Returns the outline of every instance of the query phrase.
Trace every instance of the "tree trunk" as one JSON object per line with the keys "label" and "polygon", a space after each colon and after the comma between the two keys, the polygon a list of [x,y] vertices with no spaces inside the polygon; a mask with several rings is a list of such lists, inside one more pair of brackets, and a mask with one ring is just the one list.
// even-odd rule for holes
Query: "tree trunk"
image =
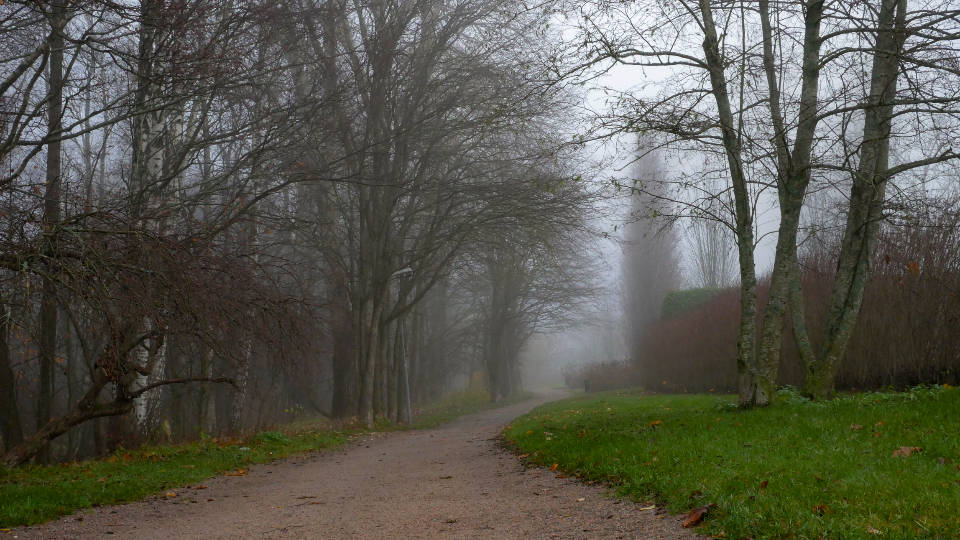
{"label": "tree trunk", "polygon": [[40,453],[44,447],[48,446],[49,441],[66,432],[71,428],[94,418],[105,416],[111,416],[116,417],[131,410],[133,403],[129,400],[120,399],[107,403],[97,403],[97,397],[106,382],[104,379],[97,380],[71,412],[48,422],[37,431],[18,445],[10,449],[3,457],[3,465],[10,467],[21,465]]}
{"label": "tree trunk", "polygon": [[365,300],[360,317],[360,344],[361,372],[359,410],[360,421],[368,428],[374,426],[375,406],[374,399],[376,380],[376,371],[379,348],[379,325],[381,307],[380,302],[374,302],[372,298]]}
{"label": "tree trunk", "polygon": [[397,394],[398,368],[399,352],[398,348],[399,344],[397,337],[398,325],[389,322],[381,331],[383,347],[382,362],[384,366],[383,396],[384,402],[382,409],[383,413],[389,420],[394,422],[398,421]]}
{"label": "tree trunk", "polygon": [[490,399],[494,402],[498,401],[498,394],[500,383],[500,372],[496,348],[495,349],[496,338],[495,334],[491,328],[485,334],[485,339],[483,349],[484,364],[486,370],[488,391],[490,395]]}
{"label": "tree trunk", "polygon": [[230,431],[232,434],[239,433],[243,426],[243,419],[247,397],[250,373],[250,362],[252,354],[253,343],[251,339],[246,340],[237,368],[236,390],[234,394],[234,398],[230,422]]}
{"label": "tree trunk", "polygon": [[790,288],[789,306],[791,317],[793,335],[799,358],[804,366],[812,365],[816,357],[807,329],[805,314],[805,303],[802,290],[802,276],[799,261],[795,259],[793,264]]}
{"label": "tree trunk", "polygon": [[[217,433],[217,418],[216,395],[212,387],[206,384],[201,387],[200,404],[199,424],[202,431],[207,434],[213,434]],[[204,377],[212,377],[215,354],[213,349],[209,348],[202,358],[201,365],[201,372]]]}
{"label": "tree trunk", "polygon": [[10,449],[20,444],[23,440],[23,433],[20,418],[19,409],[16,397],[16,379],[10,363],[9,330],[9,308],[4,304],[4,312],[0,318],[0,436],[3,440],[3,448]]}
{"label": "tree trunk", "polygon": [[804,392],[815,399],[825,399],[834,395],[835,377],[857,319],[869,273],[869,264],[882,216],[887,181],[893,105],[897,90],[899,59],[906,36],[906,0],[883,0],[880,7],[876,47],[873,61],[870,93],[865,114],[860,160],[851,188],[846,225],[833,286],[831,292],[824,342],[819,355],[815,362],[807,366],[807,380]]}
{"label": "tree trunk", "polygon": [[[167,358],[167,346],[166,341],[162,336],[147,339],[136,351],[134,355],[138,364],[144,368],[150,375],[137,374],[137,385],[139,389],[165,377]],[[147,435],[155,425],[161,396],[161,390],[157,389],[134,399],[134,408],[138,435]],[[143,324],[144,328],[148,333],[156,330],[154,321],[146,317]]]}
{"label": "tree trunk", "polygon": [[[60,330],[63,337],[63,348],[65,355],[65,375],[67,390],[67,403],[73,404],[78,398],[77,393],[80,382],[77,380],[78,356],[69,322]],[[77,430],[70,430],[67,434],[67,449],[64,455],[64,460],[76,460],[77,451],[79,446],[79,439],[82,433]]]}
{"label": "tree trunk", "polygon": [[725,64],[719,49],[719,42],[709,0],[700,0],[699,4],[703,15],[704,39],[703,46],[711,83],[711,89],[717,104],[724,148],[734,193],[736,228],[741,284],[741,295],[740,326],[738,336],[738,356],[737,361],[739,402],[741,406],[766,405],[772,390],[766,382],[759,379],[756,363],[756,275],[754,253],[753,217],[750,196],[742,161],[741,144],[736,130],[724,72]]}
{"label": "tree trunk", "polygon": [[782,196],[781,209],[781,219],[768,299],[765,305],[758,347],[758,366],[755,387],[754,405],[768,404],[774,398],[779,368],[784,322],[790,293],[793,287],[794,272],[792,271],[797,259],[797,248],[796,239],[800,215],[800,206]]}
{"label": "tree trunk", "polygon": [[359,374],[356,368],[356,342],[350,316],[343,307],[335,307],[333,326],[333,383],[332,416],[336,418],[344,418],[357,414],[357,378]]}
{"label": "tree trunk", "polygon": [[[758,351],[758,395],[754,400],[755,404],[769,403],[773,399],[781,357],[784,322],[788,304],[793,303],[795,329],[802,325],[804,313],[797,264],[797,235],[803,203],[811,175],[810,158],[818,120],[817,116],[821,42],[820,35],[823,5],[823,0],[808,0],[805,4],[805,23],[800,104],[793,148],[789,146],[786,124],[780,104],[780,91],[774,55],[774,42],[768,1],[762,0],[758,3],[762,28],[764,68],[769,92],[768,104],[774,129],[773,139],[777,158],[777,189],[780,206],[780,221],[775,259],[768,298],[765,306]],[[803,351],[803,342],[797,341]]]}
{"label": "tree trunk", "polygon": [[409,374],[409,350],[404,319],[401,318],[398,322],[398,328],[397,337],[399,353],[398,362],[398,390],[397,395],[398,401],[397,405],[398,413],[397,421],[401,423],[408,424],[412,421],[412,417]]}
{"label": "tree trunk", "polygon": [[411,311],[411,325],[408,330],[410,332],[407,336],[409,341],[404,343],[407,345],[406,351],[407,355],[406,370],[406,375],[408,387],[408,400],[410,403],[417,402],[421,399],[422,393],[422,386],[420,382],[422,370],[422,365],[424,345],[423,334],[423,326],[424,316],[419,308]]}
{"label": "tree trunk", "polygon": [[[55,231],[60,218],[61,152],[62,143],[58,140],[62,129],[64,38],[62,31],[66,22],[66,7],[63,0],[51,3],[50,23],[52,32],[48,84],[48,136],[54,139],[47,143],[46,172],[43,225],[46,245],[45,250],[49,254],[54,253]],[[39,384],[36,425],[39,430],[52,418],[57,339],[57,307],[55,283],[52,278],[53,269],[43,277],[40,312],[38,349],[39,371]],[[51,459],[49,447],[45,445],[38,455],[39,462],[48,463]]]}

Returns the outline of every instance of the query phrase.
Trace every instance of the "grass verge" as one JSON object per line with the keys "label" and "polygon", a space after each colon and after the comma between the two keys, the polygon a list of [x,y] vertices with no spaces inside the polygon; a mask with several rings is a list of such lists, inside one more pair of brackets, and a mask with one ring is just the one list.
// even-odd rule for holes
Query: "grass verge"
{"label": "grass verge", "polygon": [[845,396],[826,403],[811,403],[788,389],[781,392],[778,404],[764,409],[741,411],[726,397],[698,395],[643,395],[637,392],[615,392],[579,397],[545,405],[514,421],[505,431],[504,438],[537,465],[556,465],[559,470],[587,479],[606,481],[634,500],[657,500],[676,513],[714,503],[699,533],[730,538],[960,538],[960,390],[929,386],[902,393],[868,393]]}
{"label": "grass verge", "polygon": [[[70,463],[44,467],[28,466],[10,470],[0,468],[0,528],[41,523],[83,508],[134,501],[179,487],[199,483],[208,478],[222,474],[243,475],[250,465],[267,462],[304,452],[331,449],[345,444],[353,436],[366,431],[353,424],[333,425],[323,420],[305,419],[272,431],[264,431],[244,440],[210,438],[190,443],[167,446],[147,446],[134,450],[120,450],[104,459]],[[464,415],[507,404],[492,404],[486,392],[473,390],[449,395],[417,412],[412,426],[400,426],[381,419],[373,429],[377,431],[431,428]]]}
{"label": "grass verge", "polygon": [[148,446],[133,450],[121,450],[104,459],[42,467],[28,466],[10,470],[0,470],[0,524],[5,527],[40,523],[82,508],[133,501],[174,488],[196,483],[213,476],[231,471],[236,475],[246,474],[246,467],[303,452],[332,448],[343,444],[350,438],[347,430],[321,429],[292,434],[275,431],[262,432],[248,440],[226,439],[210,439],[173,446]]}

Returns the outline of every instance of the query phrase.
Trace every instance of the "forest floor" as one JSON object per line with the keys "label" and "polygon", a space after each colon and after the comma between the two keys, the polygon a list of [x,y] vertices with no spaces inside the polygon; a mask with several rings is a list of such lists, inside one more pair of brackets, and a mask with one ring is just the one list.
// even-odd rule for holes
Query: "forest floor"
{"label": "forest floor", "polygon": [[680,528],[680,519],[648,506],[610,497],[607,490],[540,468],[526,468],[514,455],[500,447],[499,434],[505,424],[538,405],[564,396],[558,391],[513,405],[470,415],[434,429],[366,434],[339,450],[310,454],[252,467],[243,476],[223,476],[136,503],[85,510],[43,525],[6,531],[10,538],[158,538],[181,537],[230,538],[244,537],[349,538],[695,538],[694,532]]}

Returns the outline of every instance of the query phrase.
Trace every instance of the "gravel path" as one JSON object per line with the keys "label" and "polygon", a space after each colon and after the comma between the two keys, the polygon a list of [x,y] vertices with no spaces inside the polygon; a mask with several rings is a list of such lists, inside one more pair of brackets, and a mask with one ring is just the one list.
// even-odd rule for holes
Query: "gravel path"
{"label": "gravel path", "polygon": [[177,490],[178,496],[86,511],[37,527],[13,530],[7,538],[235,538],[258,537],[309,538],[696,538],[693,533],[680,527],[680,518],[609,497],[601,487],[585,485],[540,468],[525,469],[516,457],[499,448],[496,439],[504,423],[558,394],[504,408],[467,416],[438,429],[368,435],[339,451],[315,454],[252,467],[246,477],[219,477],[205,482],[205,489],[185,488]]}

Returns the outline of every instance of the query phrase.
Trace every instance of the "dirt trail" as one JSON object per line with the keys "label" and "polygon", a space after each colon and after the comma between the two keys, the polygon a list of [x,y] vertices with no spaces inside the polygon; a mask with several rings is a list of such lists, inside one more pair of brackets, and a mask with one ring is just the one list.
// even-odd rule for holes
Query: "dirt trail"
{"label": "dirt trail", "polygon": [[467,416],[437,429],[364,436],[342,450],[310,455],[252,467],[246,477],[220,477],[204,482],[206,489],[179,489],[175,498],[158,498],[76,514],[41,526],[11,531],[11,536],[22,538],[235,538],[258,537],[310,538],[695,538],[692,532],[681,528],[677,517],[659,514],[630,502],[611,499],[602,488],[560,478],[546,469],[524,469],[516,457],[498,448],[496,438],[503,425],[538,404],[561,396],[551,395],[497,410]]}

